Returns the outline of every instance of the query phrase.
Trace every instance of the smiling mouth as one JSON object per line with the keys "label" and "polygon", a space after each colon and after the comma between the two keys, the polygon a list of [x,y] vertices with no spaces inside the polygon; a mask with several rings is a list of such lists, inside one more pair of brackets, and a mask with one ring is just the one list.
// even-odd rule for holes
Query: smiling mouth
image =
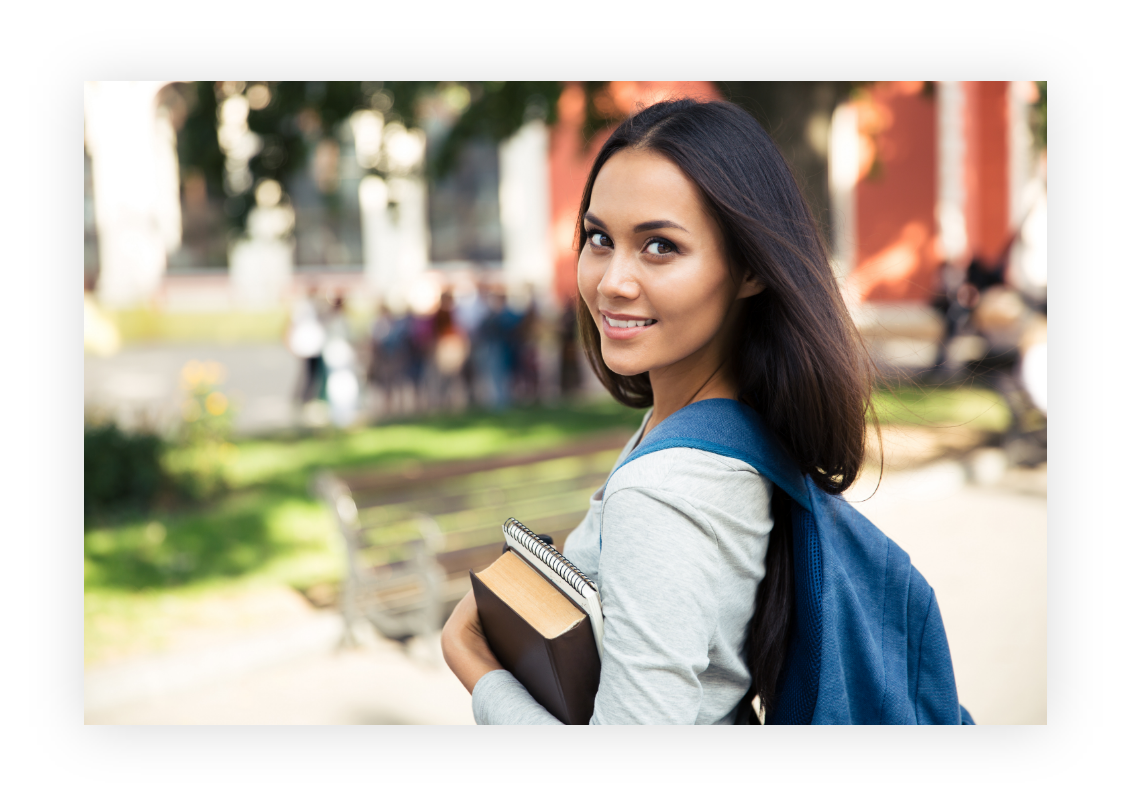
{"label": "smiling mouth", "polygon": [[615,319],[602,314],[607,324],[612,327],[617,328],[624,328],[645,327],[656,323],[655,319],[626,320],[620,319]]}

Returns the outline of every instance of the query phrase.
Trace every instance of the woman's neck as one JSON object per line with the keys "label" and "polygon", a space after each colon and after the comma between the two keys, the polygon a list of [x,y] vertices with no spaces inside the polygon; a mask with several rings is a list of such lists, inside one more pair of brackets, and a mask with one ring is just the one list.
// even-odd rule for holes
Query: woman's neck
{"label": "woman's neck", "polygon": [[653,411],[641,439],[663,420],[691,403],[714,398],[737,399],[738,394],[727,365],[724,361],[716,360],[713,365],[697,365],[685,370],[669,369],[651,371],[650,376],[653,393]]}

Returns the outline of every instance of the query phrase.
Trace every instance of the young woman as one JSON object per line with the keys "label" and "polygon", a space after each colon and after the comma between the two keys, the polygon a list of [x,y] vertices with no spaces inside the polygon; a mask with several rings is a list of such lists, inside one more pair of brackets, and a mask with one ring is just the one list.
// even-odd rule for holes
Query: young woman
{"label": "young woman", "polygon": [[[840,493],[853,482],[863,462],[871,386],[868,359],[842,299],[813,219],[784,158],[752,116],[731,103],[679,100],[654,104],[621,124],[595,159],[581,202],[578,271],[580,337],[594,372],[619,401],[635,407],[651,407],[617,465],[663,420],[692,403],[719,398],[741,401],[759,413],[801,471],[827,493]],[[754,468],[733,458],[690,448],[668,448],[628,462],[593,495],[585,521],[567,538],[563,553],[599,585],[605,616],[604,657],[592,723],[730,723],[749,713],[744,698],[757,694],[768,708],[784,664],[791,607],[792,562],[782,506],[772,484]],[[472,694],[475,719],[481,723],[558,723],[495,659],[484,639],[470,592],[446,624],[442,639],[446,662]]]}

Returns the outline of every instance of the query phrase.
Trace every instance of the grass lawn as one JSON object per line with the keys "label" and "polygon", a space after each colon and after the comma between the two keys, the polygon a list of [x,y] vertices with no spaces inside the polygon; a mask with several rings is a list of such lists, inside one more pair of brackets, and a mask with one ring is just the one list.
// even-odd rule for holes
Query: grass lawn
{"label": "grass lawn", "polygon": [[1009,409],[1002,397],[992,390],[970,386],[952,387],[918,386],[906,384],[888,389],[877,389],[874,396],[877,417],[882,425],[904,425],[944,427],[964,426],[977,430],[992,433],[1004,432],[1009,426],[1011,419]]}
{"label": "grass lawn", "polygon": [[[343,573],[343,561],[330,517],[307,489],[316,469],[393,469],[415,463],[491,456],[558,447],[586,434],[637,427],[642,413],[608,401],[518,409],[507,412],[424,417],[354,430],[286,435],[235,441],[223,464],[231,490],[210,504],[88,523],[85,532],[84,663],[92,665],[140,653],[160,651],[184,638],[185,629],[256,622],[254,611],[241,603],[241,596],[258,593],[267,596],[338,580]],[[1008,411],[997,395],[981,388],[902,388],[877,393],[877,413],[885,424],[949,426],[967,424],[985,431],[1002,431],[1008,424]],[[184,464],[175,448],[168,453],[171,468]]]}
{"label": "grass lawn", "polygon": [[[539,450],[567,444],[571,438],[640,424],[641,413],[610,401],[519,409],[497,414],[483,412],[420,418],[354,430],[237,440],[226,458],[225,473],[232,490],[209,505],[87,524],[85,531],[85,663],[91,664],[167,646],[179,629],[213,613],[207,607],[240,590],[265,590],[284,585],[301,589],[341,578],[344,564],[330,517],[307,489],[317,469],[392,469],[414,463],[472,458]],[[183,451],[168,451],[170,467],[181,466]]]}

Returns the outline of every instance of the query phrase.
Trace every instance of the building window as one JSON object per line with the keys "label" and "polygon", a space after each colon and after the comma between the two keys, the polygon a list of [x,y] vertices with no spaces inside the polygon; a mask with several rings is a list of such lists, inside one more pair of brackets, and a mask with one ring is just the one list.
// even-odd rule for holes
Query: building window
{"label": "building window", "polygon": [[[488,140],[477,140],[464,145],[452,174],[429,183],[428,210],[431,238],[430,260],[435,263],[471,262],[490,265],[502,262],[502,237],[499,206],[499,166],[497,146]],[[434,139],[429,139],[429,149],[433,149]]]}

